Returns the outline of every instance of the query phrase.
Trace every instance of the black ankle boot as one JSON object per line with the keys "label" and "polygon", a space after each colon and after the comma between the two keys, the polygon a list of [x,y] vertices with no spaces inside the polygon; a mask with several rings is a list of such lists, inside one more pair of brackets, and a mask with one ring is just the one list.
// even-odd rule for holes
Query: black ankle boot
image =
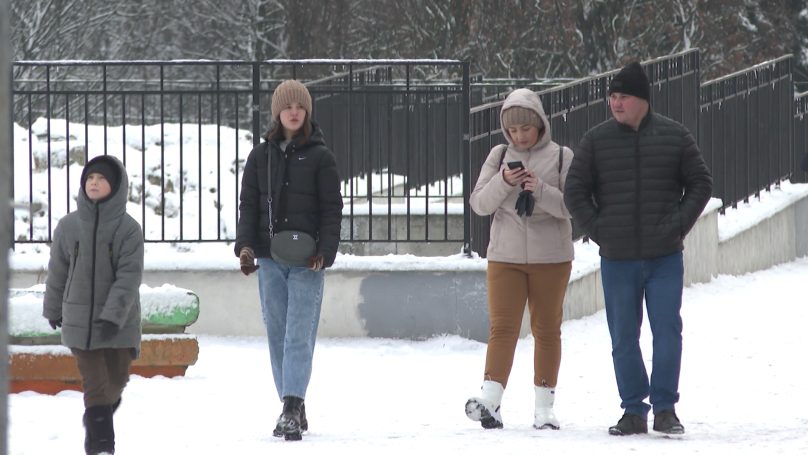
{"label": "black ankle boot", "polygon": [[116,412],[120,405],[122,401],[122,398],[118,398],[118,400],[114,403],[111,405],[113,414]]}
{"label": "black ankle boot", "polygon": [[305,403],[301,403],[301,430],[304,431],[308,431],[308,423],[306,413]]}
{"label": "black ankle boot", "polygon": [[83,420],[85,427],[85,451],[87,455],[110,454],[114,454],[115,450],[113,415],[113,407],[109,405],[92,406],[86,409]]}
{"label": "black ankle boot", "polygon": [[301,440],[303,428],[301,422],[303,414],[302,408],[303,406],[303,399],[298,397],[288,396],[284,398],[283,411],[278,421],[276,428],[282,434],[286,440]]}

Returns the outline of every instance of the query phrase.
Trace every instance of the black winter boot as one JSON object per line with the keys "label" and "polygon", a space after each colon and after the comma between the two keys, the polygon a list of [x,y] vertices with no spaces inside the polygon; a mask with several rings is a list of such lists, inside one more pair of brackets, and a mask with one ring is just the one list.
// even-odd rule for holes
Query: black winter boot
{"label": "black winter boot", "polygon": [[116,412],[120,405],[122,401],[122,398],[119,398],[116,402],[111,405],[113,414]]}
{"label": "black winter boot", "polygon": [[92,406],[86,409],[83,419],[86,431],[85,438],[85,450],[87,455],[114,454],[115,450],[113,416],[113,407],[109,405]]}
{"label": "black winter boot", "polygon": [[288,396],[284,398],[283,411],[279,419],[276,429],[284,436],[285,440],[292,440],[294,441],[302,439],[302,415],[303,399],[298,397]]}
{"label": "black winter boot", "polygon": [[[306,415],[305,402],[301,404],[301,415],[300,424],[301,432],[304,432],[308,430],[308,423]],[[273,437],[283,437],[284,435],[283,430],[281,426],[281,422],[283,418],[283,413],[281,413],[278,418],[276,422],[276,426],[273,430]]]}
{"label": "black winter boot", "polygon": [[610,427],[608,431],[610,435],[617,436],[622,436],[638,434],[644,434],[648,432],[647,427],[647,420],[644,418],[637,415],[626,412],[624,414],[616,425]]}
{"label": "black winter boot", "polygon": [[680,435],[685,433],[684,427],[673,410],[660,411],[655,415],[653,429],[658,432],[673,435]]}
{"label": "black winter boot", "polygon": [[306,415],[305,403],[301,403],[301,430],[303,431],[307,431],[308,429],[308,423]]}

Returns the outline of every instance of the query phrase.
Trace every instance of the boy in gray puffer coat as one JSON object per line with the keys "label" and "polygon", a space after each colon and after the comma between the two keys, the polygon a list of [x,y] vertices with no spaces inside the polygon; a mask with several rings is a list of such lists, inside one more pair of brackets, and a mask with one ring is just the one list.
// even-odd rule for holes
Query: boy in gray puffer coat
{"label": "boy in gray puffer coat", "polygon": [[89,161],[82,172],[77,209],[61,219],[54,232],[47,275],[43,315],[54,329],[61,327],[62,343],[71,349],[81,374],[84,397],[85,450],[87,454],[115,453],[113,414],[120,403],[123,389],[128,381],[130,364],[139,355],[141,336],[141,314],[139,292],[143,270],[144,242],[141,227],[126,211],[128,180],[125,168],[119,160],[111,156],[99,156]]}

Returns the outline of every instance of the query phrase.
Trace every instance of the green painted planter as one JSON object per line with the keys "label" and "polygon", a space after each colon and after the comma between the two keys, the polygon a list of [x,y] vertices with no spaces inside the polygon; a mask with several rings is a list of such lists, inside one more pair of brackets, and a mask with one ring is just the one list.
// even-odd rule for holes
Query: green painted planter
{"label": "green painted planter", "polygon": [[[143,333],[182,333],[199,318],[199,297],[191,291],[169,285],[153,288],[143,285],[140,287]],[[25,289],[10,289],[9,294],[9,310],[10,320],[9,335],[11,344],[39,345],[60,344],[60,329],[53,330],[42,315],[42,302],[44,295],[44,284]]]}

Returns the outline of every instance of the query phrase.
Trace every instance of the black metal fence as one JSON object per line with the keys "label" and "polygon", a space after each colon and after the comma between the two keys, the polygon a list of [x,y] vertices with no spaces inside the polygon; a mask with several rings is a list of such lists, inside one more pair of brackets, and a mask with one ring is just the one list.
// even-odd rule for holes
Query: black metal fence
{"label": "black metal fence", "polygon": [[[569,147],[575,147],[587,130],[610,117],[608,105],[608,83],[618,70],[609,72],[555,87],[538,93],[549,120],[553,140]],[[681,122],[696,134],[698,127],[698,111],[697,98],[699,79],[699,58],[698,49],[684,52],[648,61],[643,63],[652,85],[651,101],[655,111]],[[482,165],[491,149],[498,144],[505,143],[499,117],[502,101],[472,108],[470,115],[470,168],[468,172],[471,182],[476,182]],[[471,249],[484,256],[488,243],[491,217],[470,216],[466,227]],[[572,235],[578,239],[582,234],[576,230]]]}
{"label": "black metal fence", "polygon": [[[282,79],[295,78],[307,84],[314,100],[313,117],[323,127],[327,142],[337,157],[350,224],[346,241],[462,241],[462,234],[452,236],[448,228],[451,204],[462,205],[462,184],[451,176],[462,174],[469,105],[469,64],[453,60],[279,60],[262,62],[226,61],[188,61],[16,62],[21,77],[13,82],[13,104],[15,128],[15,198],[31,207],[28,213],[17,212],[15,238],[18,243],[50,241],[55,219],[74,208],[79,169],[70,169],[99,154],[114,154],[123,160],[132,179],[129,202],[139,205],[140,219],[148,242],[185,242],[228,241],[234,239],[241,169],[248,153],[269,127],[271,94]],[[356,217],[373,214],[375,206],[378,214],[400,214],[406,218],[406,238],[398,238],[389,222],[387,231],[354,229]],[[409,233],[410,217],[425,211],[444,220],[442,229],[416,236]],[[124,66],[140,69],[138,80],[122,77]]]}
{"label": "black metal fence", "polygon": [[[79,166],[98,154],[113,154],[123,159],[132,180],[129,199],[136,206],[148,242],[186,242],[229,241],[234,238],[241,168],[249,152],[269,126],[271,95],[279,81],[293,77],[306,83],[314,99],[314,118],[320,123],[339,163],[346,206],[343,240],[355,242],[463,242],[465,250],[486,253],[489,219],[471,215],[467,200],[490,148],[504,142],[499,123],[500,101],[469,108],[472,100],[497,99],[522,80],[483,81],[470,78],[468,63],[451,60],[287,60],[260,62],[228,61],[185,61],[17,62],[15,74],[25,75],[13,81],[15,201],[29,205],[30,211],[15,213],[15,242],[20,243],[50,242],[55,220],[75,207]],[[787,177],[805,182],[807,176],[799,170],[799,161],[808,148],[808,93],[793,99],[792,60],[786,56],[700,85],[698,49],[643,62],[652,84],[651,98],[654,110],[684,123],[695,135],[715,178],[714,194],[729,207]],[[616,70],[539,91],[555,142],[574,147],[588,129],[609,117],[607,86]],[[463,214],[463,233],[450,229],[450,218]],[[122,77],[124,67],[135,65],[141,73],[137,79]],[[551,86],[559,81],[540,81]]]}
{"label": "black metal fence", "polygon": [[803,159],[808,159],[808,92],[803,92],[797,96],[795,102],[794,125],[794,138],[792,160],[793,158],[793,170],[791,181],[797,183],[804,183],[808,182],[808,174],[800,168]]}
{"label": "black metal fence", "polygon": [[486,79],[478,75],[471,78],[470,88],[471,106],[479,106],[485,104],[504,100],[507,95],[513,90],[519,88],[528,88],[537,92],[574,81],[574,78],[548,78],[539,80],[529,79],[496,78],[492,79]]}
{"label": "black metal fence", "polygon": [[723,208],[732,207],[765,189],[790,176],[795,167],[793,142],[794,114],[794,89],[792,81],[792,56],[784,56],[705,83],[700,87],[700,124],[698,142],[707,163],[713,174],[713,196],[723,200]]}

